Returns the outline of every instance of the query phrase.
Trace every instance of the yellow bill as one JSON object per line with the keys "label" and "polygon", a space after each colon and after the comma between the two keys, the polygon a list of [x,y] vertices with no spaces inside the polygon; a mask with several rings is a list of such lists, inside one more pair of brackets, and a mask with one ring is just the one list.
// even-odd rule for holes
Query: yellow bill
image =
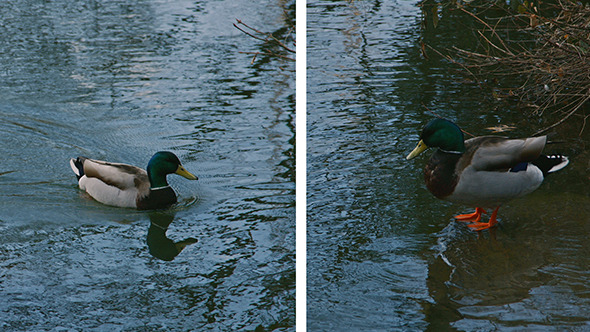
{"label": "yellow bill", "polygon": [[197,176],[196,176],[189,172],[181,165],[179,165],[175,173],[190,180],[198,180]]}
{"label": "yellow bill", "polygon": [[406,158],[408,160],[409,160],[417,156],[426,150],[429,147],[422,141],[424,140],[420,140],[416,147],[414,149]]}

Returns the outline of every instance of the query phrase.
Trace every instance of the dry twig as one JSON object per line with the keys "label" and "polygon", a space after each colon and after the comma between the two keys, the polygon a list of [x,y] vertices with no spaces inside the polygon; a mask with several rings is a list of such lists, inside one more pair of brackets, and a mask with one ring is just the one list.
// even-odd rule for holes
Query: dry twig
{"label": "dry twig", "polygon": [[[294,31],[294,27],[291,27],[288,31],[284,40],[282,41],[277,38],[270,33],[263,32],[250,26],[238,19],[236,19],[236,23],[233,23],[234,27],[254,39],[262,41],[270,46],[277,46],[291,54],[295,54],[295,40],[293,37]],[[240,51],[240,53],[247,54],[253,54],[254,56],[252,62],[253,64],[258,55],[264,55],[276,57],[292,61],[296,61],[293,57],[277,53],[266,48],[261,51]],[[293,46],[288,45],[290,39],[292,42]]]}
{"label": "dry twig", "polygon": [[[500,81],[506,78],[521,80],[521,84],[509,88],[504,97],[515,97],[525,105],[531,107],[534,115],[542,116],[547,110],[562,116],[559,121],[541,130],[537,134],[556,127],[575,114],[580,114],[590,99],[590,8],[577,2],[564,0],[557,3],[559,14],[553,18],[545,17],[539,14],[537,8],[524,8],[518,13],[510,13],[504,17],[493,19],[483,19],[463,8],[460,9],[484,25],[484,29],[478,32],[486,49],[473,51],[455,48],[453,52],[455,56],[444,56],[449,60],[460,65],[480,83],[491,76]],[[524,33],[532,36],[536,43],[508,41],[504,36],[506,31]],[[496,24],[490,24],[493,20],[497,20]],[[502,24],[502,34],[498,31]]]}

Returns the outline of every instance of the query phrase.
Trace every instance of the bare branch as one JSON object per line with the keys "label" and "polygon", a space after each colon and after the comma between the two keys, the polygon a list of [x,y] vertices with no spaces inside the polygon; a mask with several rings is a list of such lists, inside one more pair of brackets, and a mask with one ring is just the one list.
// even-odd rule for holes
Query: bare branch
{"label": "bare branch", "polygon": [[[563,117],[553,124],[541,130],[537,134],[547,131],[561,124],[576,114],[590,101],[590,15],[590,7],[571,1],[560,1],[557,5],[561,12],[554,18],[543,17],[532,7],[495,19],[484,19],[463,8],[460,10],[478,21],[485,27],[477,32],[486,50],[469,50],[454,48],[449,50],[453,55],[444,55],[438,51],[434,50],[446,59],[460,66],[470,76],[481,82],[485,81],[479,78],[497,78],[500,83],[509,81],[499,81],[505,78],[510,78],[512,83],[516,77],[521,83],[514,87],[499,88],[508,93],[499,95],[494,91],[494,97],[516,98],[525,106],[530,107],[535,115],[542,116],[549,108],[553,114],[559,114]],[[517,31],[531,35],[530,40],[512,41],[505,39],[499,31],[500,22],[504,21],[502,31]],[[496,24],[487,23],[496,19]]]}

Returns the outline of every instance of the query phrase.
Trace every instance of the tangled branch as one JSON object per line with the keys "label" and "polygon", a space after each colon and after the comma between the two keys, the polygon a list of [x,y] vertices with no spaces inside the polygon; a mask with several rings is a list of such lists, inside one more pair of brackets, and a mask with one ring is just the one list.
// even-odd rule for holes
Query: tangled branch
{"label": "tangled branch", "polygon": [[[561,116],[560,120],[537,133],[544,132],[562,123],[575,114],[580,114],[590,99],[590,8],[577,2],[561,0],[556,3],[558,14],[552,18],[541,15],[539,10],[532,5],[520,6],[518,11],[497,19],[483,19],[463,8],[461,10],[474,18],[483,25],[483,30],[477,31],[482,40],[483,50],[471,51],[454,47],[455,59],[448,57],[452,62],[458,63],[479,81],[483,81],[482,77],[491,75],[499,81],[517,78],[520,84],[506,89],[497,97],[515,98],[532,109],[533,114],[540,116],[548,110]],[[510,34],[522,34],[533,37],[530,41],[511,41],[506,36]]]}
{"label": "tangled branch", "polygon": [[292,61],[296,61],[294,57],[280,54],[275,51],[271,50],[272,47],[281,49],[293,55],[295,54],[295,40],[294,38],[295,28],[291,26],[286,33],[284,39],[280,40],[271,33],[263,32],[250,26],[238,19],[236,19],[236,23],[233,23],[234,27],[250,37],[263,42],[265,46],[262,51],[239,51],[243,54],[253,54],[252,64],[256,60],[257,56],[262,55],[276,57]]}

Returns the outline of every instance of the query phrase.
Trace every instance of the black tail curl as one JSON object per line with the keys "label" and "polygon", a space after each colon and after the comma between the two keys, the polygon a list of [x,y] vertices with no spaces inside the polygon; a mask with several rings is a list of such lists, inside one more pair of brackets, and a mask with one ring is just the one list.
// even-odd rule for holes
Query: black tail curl
{"label": "black tail curl", "polygon": [[558,171],[568,165],[569,159],[565,156],[558,154],[554,155],[544,155],[538,156],[540,157],[535,160],[531,162],[536,166],[542,171],[544,176],[546,176],[551,173]]}
{"label": "black tail curl", "polygon": [[[81,157],[79,157],[75,159],[72,158],[70,162],[72,169],[75,173],[78,181],[81,177],[84,176],[83,160],[87,158]],[[74,168],[75,166],[75,170]]]}

